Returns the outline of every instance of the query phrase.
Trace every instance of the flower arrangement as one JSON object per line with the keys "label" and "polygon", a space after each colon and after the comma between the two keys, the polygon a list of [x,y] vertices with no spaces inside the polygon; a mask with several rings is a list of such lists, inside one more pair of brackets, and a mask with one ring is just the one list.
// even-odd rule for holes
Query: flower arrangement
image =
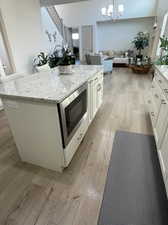
{"label": "flower arrangement", "polygon": [[70,66],[72,63],[72,55],[70,49],[69,50],[68,46],[64,46],[62,47],[61,45],[57,45],[54,50],[49,56],[49,64],[50,68],[55,68],[53,67],[59,66],[60,69],[61,65],[63,67]]}
{"label": "flower arrangement", "polygon": [[71,65],[71,54],[72,56],[70,49],[69,48],[65,46],[65,48],[64,46],[61,50],[59,59],[58,64],[60,66],[64,66]]}
{"label": "flower arrangement", "polygon": [[53,33],[53,34],[49,32],[46,29],[46,34],[50,43],[51,48],[49,51],[50,53],[48,54],[41,52],[34,58],[33,63],[37,70],[39,71],[49,69],[49,67],[52,68],[59,66],[59,70],[61,71],[61,67],[65,72],[69,70],[70,73],[71,64],[74,64],[74,60],[75,60],[71,53],[71,52],[67,45],[64,45],[63,43],[59,45],[56,45],[57,37],[57,32]]}

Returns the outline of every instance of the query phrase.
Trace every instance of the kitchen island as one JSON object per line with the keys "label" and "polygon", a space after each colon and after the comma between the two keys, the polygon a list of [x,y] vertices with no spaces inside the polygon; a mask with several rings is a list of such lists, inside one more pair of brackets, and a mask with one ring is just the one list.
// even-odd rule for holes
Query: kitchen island
{"label": "kitchen island", "polygon": [[73,73],[70,75],[59,75],[57,70],[48,71],[48,72],[22,76],[8,81],[3,82],[0,86],[0,96],[2,99],[4,107],[17,147],[20,156],[22,161],[31,163],[49,169],[57,171],[61,171],[68,166],[72,158],[79,146],[89,126],[101,105],[103,97],[103,70],[102,66],[81,66],[73,66]]}

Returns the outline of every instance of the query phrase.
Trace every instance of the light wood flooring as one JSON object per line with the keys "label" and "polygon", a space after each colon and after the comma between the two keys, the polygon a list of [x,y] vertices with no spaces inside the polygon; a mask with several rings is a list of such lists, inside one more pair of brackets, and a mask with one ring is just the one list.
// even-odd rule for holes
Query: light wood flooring
{"label": "light wood flooring", "polygon": [[0,225],[96,225],[101,204],[112,147],[114,136],[116,130],[123,130],[140,133],[151,134],[152,130],[145,102],[150,85],[151,79],[149,75],[135,75],[126,68],[116,68],[113,73],[105,76],[104,83],[104,99],[103,104],[72,161],[69,167],[61,174],[21,162],[17,154],[16,147],[9,128],[6,116],[3,111],[0,114]]}

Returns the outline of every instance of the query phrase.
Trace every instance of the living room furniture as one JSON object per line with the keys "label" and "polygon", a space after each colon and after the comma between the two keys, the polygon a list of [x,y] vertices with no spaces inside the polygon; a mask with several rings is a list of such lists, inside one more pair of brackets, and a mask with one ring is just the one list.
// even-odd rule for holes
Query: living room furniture
{"label": "living room furniture", "polygon": [[129,63],[129,58],[127,57],[114,57],[113,63],[114,67],[127,67]]}
{"label": "living room furniture", "polygon": [[126,51],[118,51],[108,50],[106,51],[100,51],[100,55],[101,54],[106,57],[112,57],[113,59],[113,67],[127,67],[129,63],[129,57],[132,57],[133,53],[134,52],[130,50]]}
{"label": "living room furniture", "polygon": [[134,73],[141,74],[148,74],[151,68],[151,65],[140,65],[142,66],[138,65],[129,65],[129,69],[130,67]]}
{"label": "living room furniture", "polygon": [[104,73],[112,72],[113,68],[113,59],[112,57],[104,56],[97,54],[93,55],[91,54],[87,54],[86,57],[86,63],[89,65],[103,65],[104,67]]}

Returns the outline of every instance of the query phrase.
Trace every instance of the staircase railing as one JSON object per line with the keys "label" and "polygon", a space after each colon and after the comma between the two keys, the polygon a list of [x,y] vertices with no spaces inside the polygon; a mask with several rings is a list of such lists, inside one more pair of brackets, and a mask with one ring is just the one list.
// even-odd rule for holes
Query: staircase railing
{"label": "staircase railing", "polygon": [[54,23],[57,27],[58,31],[59,31],[63,38],[64,40],[64,26],[63,21],[60,17],[57,11],[54,6],[49,6],[51,7],[46,7],[47,10],[49,15],[50,15],[51,18]]}

